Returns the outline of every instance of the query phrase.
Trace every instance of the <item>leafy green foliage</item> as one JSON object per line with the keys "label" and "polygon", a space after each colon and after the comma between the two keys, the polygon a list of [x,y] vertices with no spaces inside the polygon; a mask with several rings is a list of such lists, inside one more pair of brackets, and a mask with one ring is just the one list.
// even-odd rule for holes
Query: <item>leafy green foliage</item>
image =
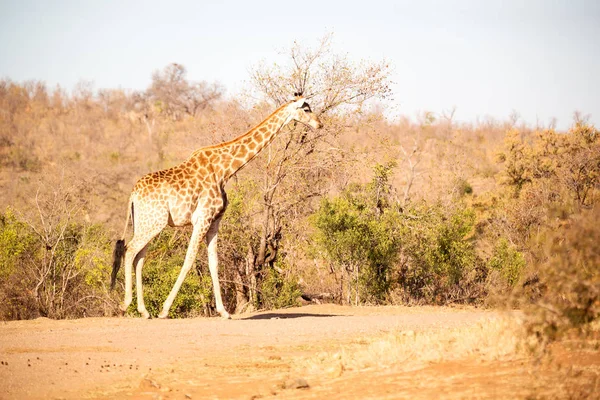
{"label": "leafy green foliage", "polygon": [[33,318],[38,316],[36,300],[28,288],[34,287],[34,281],[32,276],[26,273],[25,268],[32,257],[38,258],[39,248],[34,232],[24,223],[18,219],[9,207],[0,217],[0,319],[24,319]]}
{"label": "leafy green foliage", "polygon": [[403,219],[403,239],[402,254],[406,261],[400,277],[401,285],[411,299],[421,302],[442,304],[451,301],[457,301],[466,296],[469,285],[478,279],[475,269],[477,260],[473,243],[471,236],[474,228],[475,215],[472,209],[460,207],[460,204],[452,209],[447,209],[440,204],[431,206],[423,205],[414,207],[408,211],[407,217]]}
{"label": "leafy green foliage", "polygon": [[524,256],[512,245],[504,238],[501,238],[496,245],[493,253],[488,262],[488,267],[492,270],[498,271],[510,287],[514,287],[519,280],[526,264]]}
{"label": "leafy green foliage", "polygon": [[19,319],[46,316],[54,318],[68,318],[89,315],[105,315],[113,311],[106,286],[109,274],[110,243],[102,227],[98,225],[83,225],[64,219],[60,220],[54,225],[47,224],[42,231],[22,221],[9,209],[0,218],[0,275],[3,279],[0,283],[0,316],[4,319]]}
{"label": "leafy green foliage", "polygon": [[32,245],[36,242],[30,229],[22,222],[17,218],[12,210],[9,207],[4,214],[0,215],[0,279],[6,279],[14,273],[23,257],[28,253],[33,252]]}
{"label": "leafy green foliage", "polygon": [[298,300],[301,294],[300,288],[297,282],[297,278],[293,275],[286,276],[286,272],[285,265],[278,263],[277,268],[271,268],[267,270],[266,275],[263,279],[261,287],[260,298],[262,306],[269,309],[276,308],[274,309],[294,306],[298,306]]}
{"label": "leafy green foliage", "polygon": [[377,165],[374,170],[375,176],[369,185],[352,185],[332,201],[324,198],[319,209],[312,219],[317,231],[314,238],[317,248],[335,265],[342,275],[341,279],[349,283],[345,296],[349,302],[352,290],[355,303],[366,302],[380,302],[385,300],[391,283],[391,269],[398,255],[399,237],[397,233],[397,222],[400,214],[397,208],[392,207],[390,199],[390,187],[388,180],[394,165],[390,164],[386,166]]}
{"label": "leafy green foliage", "polygon": [[394,164],[375,166],[373,180],[367,185],[353,185],[333,200],[324,199],[313,220],[317,231],[315,242],[325,257],[342,271],[351,282],[355,301],[376,302],[388,301],[391,290],[401,291],[403,301],[409,301],[444,304],[450,301],[465,301],[483,280],[483,274],[475,269],[478,262],[473,242],[475,215],[472,209],[463,207],[459,204],[451,208],[440,205],[414,205],[401,212],[392,199],[388,180]]}

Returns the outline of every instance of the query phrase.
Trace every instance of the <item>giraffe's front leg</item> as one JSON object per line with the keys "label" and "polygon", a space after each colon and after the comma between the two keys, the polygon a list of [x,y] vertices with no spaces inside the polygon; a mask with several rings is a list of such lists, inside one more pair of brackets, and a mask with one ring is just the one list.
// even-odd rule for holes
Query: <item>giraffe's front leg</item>
{"label": "giraffe's front leg", "polygon": [[222,318],[227,319],[231,319],[230,315],[225,308],[222,301],[221,292],[218,274],[218,260],[217,245],[218,229],[220,221],[220,217],[212,223],[206,236],[206,240],[208,253],[208,258],[209,268],[213,285],[216,307]]}
{"label": "giraffe's front leg", "polygon": [[134,258],[136,254],[135,250],[131,248],[131,244],[134,243],[133,240],[128,244],[128,249],[126,250],[124,262],[125,286],[125,292],[124,303],[119,307],[123,315],[127,310],[132,301],[132,292],[133,288],[132,279],[132,273]]}
{"label": "giraffe's front leg", "polygon": [[195,261],[200,241],[205,234],[208,227],[208,223],[203,223],[199,224],[195,224],[193,230],[183,266],[173,288],[164,303],[162,311],[158,316],[158,318],[167,318],[171,306],[187,274],[192,267]]}

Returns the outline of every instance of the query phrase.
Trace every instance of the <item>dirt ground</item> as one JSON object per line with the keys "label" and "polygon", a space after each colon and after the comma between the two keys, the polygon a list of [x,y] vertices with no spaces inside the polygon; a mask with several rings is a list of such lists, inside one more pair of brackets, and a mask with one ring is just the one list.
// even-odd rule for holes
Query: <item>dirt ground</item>
{"label": "dirt ground", "polygon": [[540,363],[514,348],[513,332],[497,321],[518,320],[517,313],[508,315],[490,311],[429,307],[346,307],[330,305],[315,305],[276,311],[235,316],[233,320],[214,318],[199,318],[180,320],[147,320],[132,318],[94,318],[60,321],[44,319],[0,323],[0,399],[66,398],[194,399],[323,398],[335,399],[374,398],[564,398],[600,398],[600,355],[597,347],[560,347],[549,362]]}

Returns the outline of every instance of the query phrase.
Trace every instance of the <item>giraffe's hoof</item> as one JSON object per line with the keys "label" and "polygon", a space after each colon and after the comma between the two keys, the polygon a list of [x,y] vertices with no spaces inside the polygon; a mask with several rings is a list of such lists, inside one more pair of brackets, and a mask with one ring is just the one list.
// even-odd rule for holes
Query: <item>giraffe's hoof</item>
{"label": "giraffe's hoof", "polygon": [[222,311],[221,313],[220,311],[221,318],[224,319],[228,320],[232,318],[231,317],[230,314],[226,311]]}
{"label": "giraffe's hoof", "polygon": [[168,310],[167,312],[163,311],[158,315],[159,320],[160,319],[167,319],[168,317]]}
{"label": "giraffe's hoof", "polygon": [[121,315],[124,315],[126,312],[128,308],[129,307],[123,304],[122,303],[119,307],[119,311],[121,312]]}
{"label": "giraffe's hoof", "polygon": [[146,319],[150,319],[150,313],[149,315],[148,311],[144,310],[140,311],[138,310],[140,313],[142,317],[142,318]]}

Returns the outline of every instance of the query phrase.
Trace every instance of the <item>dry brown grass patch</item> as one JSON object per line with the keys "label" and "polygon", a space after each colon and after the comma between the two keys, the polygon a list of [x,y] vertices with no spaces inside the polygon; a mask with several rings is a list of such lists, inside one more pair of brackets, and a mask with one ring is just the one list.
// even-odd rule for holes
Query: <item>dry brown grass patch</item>
{"label": "dry brown grass patch", "polygon": [[448,329],[439,329],[424,331],[413,331],[415,330],[389,332],[379,336],[360,338],[334,352],[324,352],[306,361],[310,372],[324,371],[338,375],[347,370],[377,370],[392,367],[405,371],[417,369],[429,364],[475,357],[481,361],[512,360],[524,356],[523,340],[524,336],[520,318],[510,315],[503,317],[490,317],[473,325]]}

